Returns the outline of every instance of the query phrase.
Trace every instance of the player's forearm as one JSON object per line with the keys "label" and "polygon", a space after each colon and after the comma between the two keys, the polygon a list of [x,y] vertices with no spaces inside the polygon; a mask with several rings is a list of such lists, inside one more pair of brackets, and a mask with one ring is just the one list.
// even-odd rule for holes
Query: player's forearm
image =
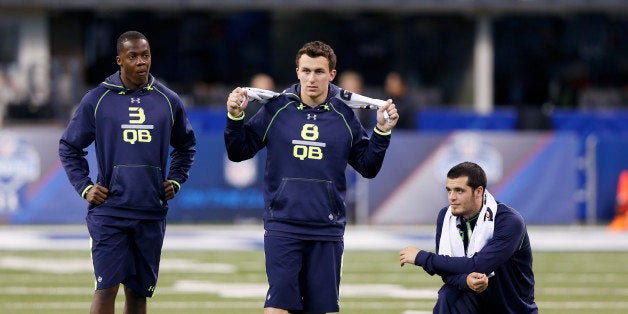
{"label": "player's forearm", "polygon": [[448,284],[455,287],[459,290],[467,292],[472,291],[468,286],[466,282],[467,274],[459,274],[455,275],[442,275],[441,277],[444,283]]}
{"label": "player's forearm", "polygon": [[354,149],[359,152],[355,154],[356,157],[349,161],[352,167],[365,178],[374,178],[378,173],[383,163],[387,147],[390,141],[390,137],[381,136],[377,135],[373,135],[369,141],[364,141],[354,146]]}
{"label": "player's forearm", "polygon": [[75,189],[79,195],[83,196],[83,194],[88,186],[94,185],[89,176],[89,168],[80,167],[75,164],[70,164],[62,162],[63,166],[69,180],[71,184]]}
{"label": "player's forearm", "polygon": [[255,156],[256,153],[262,148],[263,144],[253,132],[247,132],[245,127],[242,121],[236,121],[228,120],[225,130],[224,137],[228,158],[232,161],[237,162],[249,159]]}
{"label": "player's forearm", "polygon": [[430,274],[446,275],[455,274],[465,274],[474,271],[476,267],[475,261],[473,258],[461,257],[454,257],[439,255],[421,250],[414,261],[417,266],[422,266],[425,271]]}
{"label": "player's forearm", "polygon": [[189,172],[193,164],[196,150],[192,147],[185,150],[175,150],[171,153],[171,157],[172,157],[168,174],[168,179],[173,180],[180,184],[186,182],[189,176]]}
{"label": "player's forearm", "polygon": [[62,140],[60,144],[59,155],[60,160],[70,182],[77,192],[81,194],[87,186],[93,184],[89,176],[89,166],[87,161],[84,156],[84,152],[73,148],[73,147]]}

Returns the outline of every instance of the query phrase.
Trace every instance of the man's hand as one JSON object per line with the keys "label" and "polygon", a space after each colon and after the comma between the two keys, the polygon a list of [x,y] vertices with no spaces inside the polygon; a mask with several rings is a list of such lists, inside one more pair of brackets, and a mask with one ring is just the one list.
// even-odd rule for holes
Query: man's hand
{"label": "man's hand", "polygon": [[[376,117],[377,123],[377,128],[383,132],[387,132],[393,129],[397,123],[399,118],[399,115],[395,105],[391,99],[386,100],[388,105],[380,107],[377,111]],[[388,113],[389,120],[384,119],[384,111]]]}
{"label": "man's hand", "polygon": [[415,247],[408,246],[401,251],[399,255],[400,255],[400,266],[402,267],[407,263],[414,264],[417,255],[420,251],[421,250]]}
{"label": "man's hand", "polygon": [[246,90],[245,90],[237,86],[229,95],[227,101],[227,109],[230,115],[234,117],[239,117],[246,108],[248,104],[248,98]]}
{"label": "man's hand", "polygon": [[481,293],[485,291],[487,289],[488,285],[488,277],[484,274],[475,272],[471,272],[467,277],[466,282],[468,287],[473,291],[477,293]]}
{"label": "man's hand", "polygon": [[95,185],[88,190],[85,196],[85,199],[91,204],[95,205],[99,205],[103,203],[107,198],[108,190],[109,189],[103,186],[102,186],[98,183],[95,184]]}
{"label": "man's hand", "polygon": [[165,191],[165,199],[166,201],[174,198],[175,194],[176,194],[174,185],[171,181],[167,180],[163,182],[163,183]]}

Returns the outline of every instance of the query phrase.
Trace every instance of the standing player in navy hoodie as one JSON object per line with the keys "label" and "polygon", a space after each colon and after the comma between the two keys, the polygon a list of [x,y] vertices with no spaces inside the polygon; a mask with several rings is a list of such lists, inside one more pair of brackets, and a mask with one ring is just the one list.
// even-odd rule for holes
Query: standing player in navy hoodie
{"label": "standing player in navy hoodie", "polygon": [[446,189],[450,205],[441,209],[437,218],[436,239],[436,254],[410,246],[403,249],[400,253],[401,266],[407,263],[421,266],[429,275],[439,274],[445,283],[439,291],[438,299],[433,311],[438,314],[455,313],[481,313],[510,314],[539,313],[534,298],[534,276],[532,268],[532,253],[529,239],[523,217],[515,210],[504,204],[496,201],[486,189],[487,179],[484,170],[477,164],[470,162],[463,162],[451,168],[447,175]]}
{"label": "standing player in navy hoodie", "polygon": [[[124,286],[125,298],[125,313],[146,313],[146,298],[152,296],[156,288],[162,246],[166,227],[167,201],[173,198],[187,178],[194,159],[196,139],[179,96],[157,81],[149,72],[151,64],[151,55],[149,43],[144,35],[135,31],[124,32],[118,39],[116,61],[121,69],[85,95],[60,140],[59,156],[71,183],[79,194],[89,203],[86,221],[91,240],[91,248],[96,286],[90,313],[114,313],[115,299],[121,282]],[[90,179],[85,149],[94,141],[99,172],[95,183]],[[170,167],[166,170],[170,147],[172,147]]]}
{"label": "standing player in navy hoodie", "polygon": [[[227,100],[228,117],[225,132],[225,142],[229,158],[234,162],[252,158],[262,147],[268,149],[264,184],[265,214],[264,212],[266,270],[269,283],[264,312],[268,314],[295,312],[302,313],[339,312],[339,287],[346,214],[345,200],[346,188],[345,171],[348,163],[364,177],[373,178],[381,167],[390,140],[391,132],[399,117],[392,101],[377,111],[377,124],[370,137],[352,110],[336,96],[340,89],[331,83],[336,74],[336,57],[331,47],[319,41],[306,43],[298,52],[296,58],[296,72],[299,82],[285,91],[277,98],[265,104],[247,123],[243,122],[245,109],[248,103],[246,91],[240,88],[233,89]],[[385,109],[391,118],[389,123],[384,117]]]}

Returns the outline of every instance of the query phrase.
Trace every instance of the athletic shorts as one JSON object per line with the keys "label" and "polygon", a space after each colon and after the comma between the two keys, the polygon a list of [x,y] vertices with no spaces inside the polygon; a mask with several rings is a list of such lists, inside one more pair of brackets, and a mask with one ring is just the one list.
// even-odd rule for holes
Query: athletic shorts
{"label": "athletic shorts", "polygon": [[149,298],[153,295],[157,281],[161,251],[165,233],[166,220],[140,220],[88,214],[86,218],[87,226],[91,240],[91,249],[95,280],[95,290],[107,289],[122,283],[139,295]]}
{"label": "athletic shorts", "polygon": [[340,241],[319,241],[303,240],[277,236],[266,235],[264,239],[264,245],[266,260],[266,271],[269,283],[269,287],[264,306],[294,311],[317,312],[339,312],[339,290],[344,243]]}

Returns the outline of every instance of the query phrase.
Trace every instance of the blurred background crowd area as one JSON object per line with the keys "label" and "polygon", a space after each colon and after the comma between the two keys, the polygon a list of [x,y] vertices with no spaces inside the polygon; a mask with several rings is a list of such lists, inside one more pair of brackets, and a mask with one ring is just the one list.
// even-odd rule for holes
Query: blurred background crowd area
{"label": "blurred background crowd area", "polygon": [[[432,224],[436,214],[433,209],[447,202],[442,193],[443,174],[458,161],[475,160],[490,173],[491,193],[520,211],[529,224],[604,223],[621,219],[620,230],[628,230],[628,197],[623,197],[620,173],[628,172],[628,0],[135,0],[0,0],[0,159],[0,223],[80,223],[84,221],[84,200],[75,193],[58,161],[58,139],[84,94],[117,70],[115,42],[121,33],[137,29],[148,37],[152,52],[152,74],[182,96],[200,148],[189,181],[171,205],[170,221],[246,221],[259,218],[263,202],[264,153],[244,163],[230,163],[224,153],[225,98],[235,86],[252,86],[280,91],[297,82],[295,56],[302,44],[316,39],[329,43],[338,55],[336,85],[374,98],[393,98],[401,114],[384,166],[376,179],[364,180],[348,169],[347,194],[348,219],[357,224]],[[365,127],[372,131],[375,113],[364,110],[358,112]],[[249,118],[259,106],[247,107]],[[86,156],[95,165],[93,152]]]}
{"label": "blurred background crowd area", "polygon": [[[446,0],[442,1],[253,1],[248,6],[238,1],[71,1],[0,1],[0,100],[5,122],[26,120],[66,122],[84,94],[117,69],[115,61],[115,40],[125,30],[139,30],[149,38],[153,56],[152,73],[181,95],[190,108],[222,108],[227,93],[235,86],[252,85],[255,74],[268,74],[270,85],[258,85],[279,91],[296,82],[294,57],[297,50],[307,41],[323,40],[333,47],[338,57],[338,76],[333,82],[372,97],[393,99],[409,118],[431,108],[473,109],[475,47],[477,43],[479,20],[489,24],[492,90],[491,111],[506,108],[529,116],[528,121],[518,122],[520,128],[547,129],[553,127],[541,119],[556,109],[583,110],[628,108],[628,3],[624,1],[509,1]],[[401,128],[420,129],[420,119],[404,119]]]}

